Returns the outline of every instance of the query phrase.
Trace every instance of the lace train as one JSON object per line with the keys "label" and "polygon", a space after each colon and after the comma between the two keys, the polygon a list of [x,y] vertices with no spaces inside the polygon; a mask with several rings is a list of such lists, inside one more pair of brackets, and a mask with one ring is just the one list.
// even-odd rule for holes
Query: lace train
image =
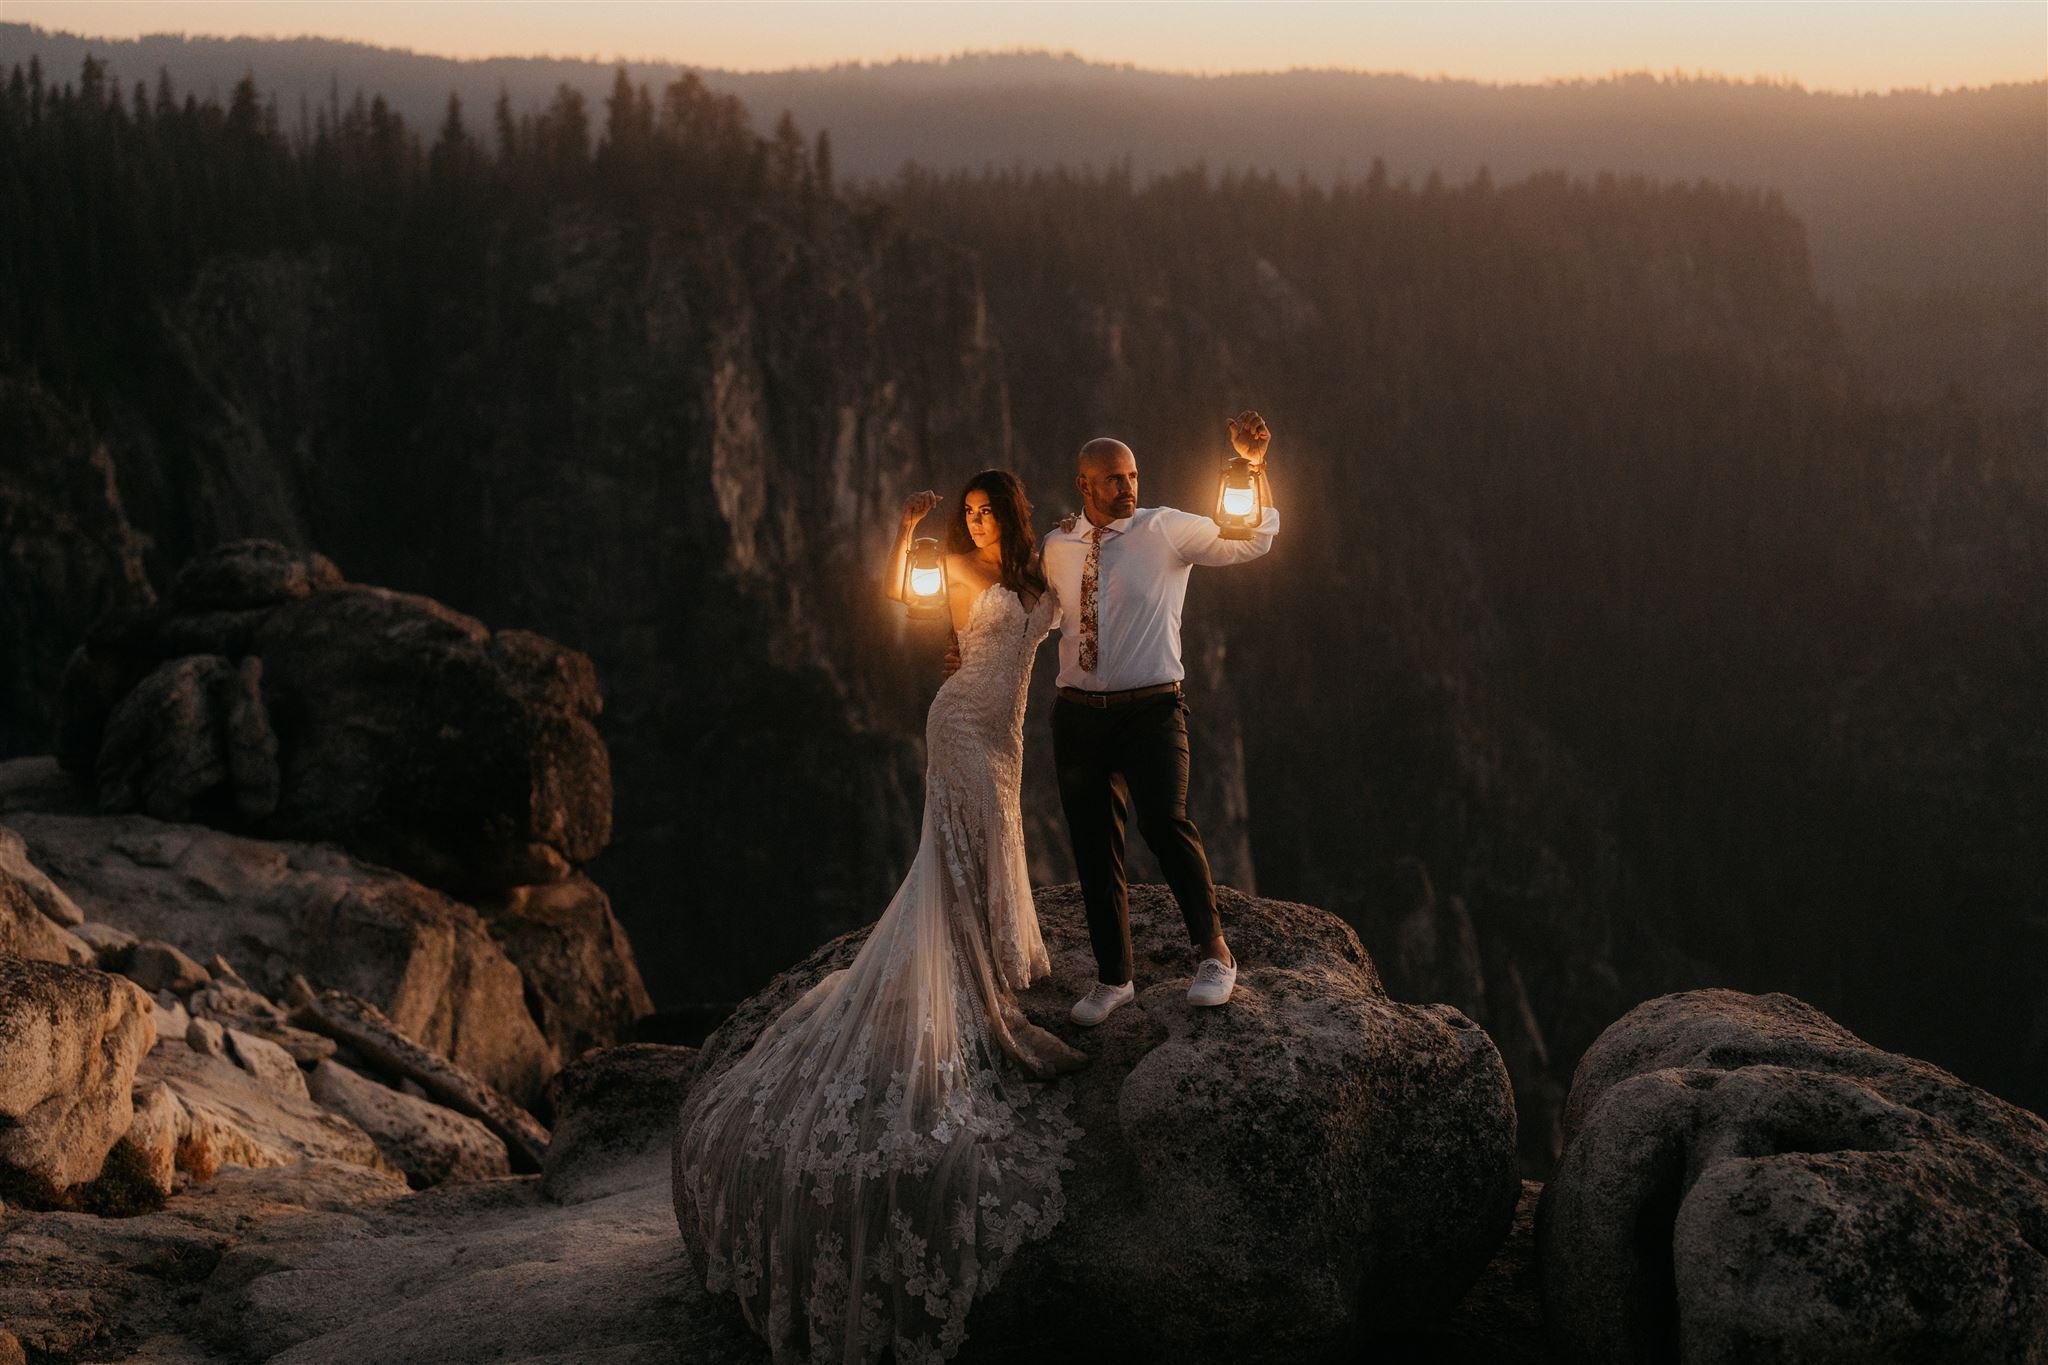
{"label": "lace train", "polygon": [[694,1088],[684,1108],[676,1178],[704,1241],[708,1288],[732,1292],[778,1362],[809,1360],[865,1365],[891,1346],[900,1365],[949,1359],[965,1339],[968,1307],[996,1283],[1023,1242],[1049,1232],[1064,1212],[1060,1173],[1076,1136],[1061,1087],[1038,1087],[1005,1073],[1005,1058],[1042,1077],[1078,1057],[1059,1038],[1026,1022],[1013,994],[1050,969],[1025,873],[1019,795],[1023,698],[1032,655],[1047,631],[1048,601],[1027,612],[1011,591],[992,587],[976,601],[961,637],[962,666],[935,697],[927,723],[927,795],[918,855],[852,965],[823,979],[771,1024],[737,1064]]}

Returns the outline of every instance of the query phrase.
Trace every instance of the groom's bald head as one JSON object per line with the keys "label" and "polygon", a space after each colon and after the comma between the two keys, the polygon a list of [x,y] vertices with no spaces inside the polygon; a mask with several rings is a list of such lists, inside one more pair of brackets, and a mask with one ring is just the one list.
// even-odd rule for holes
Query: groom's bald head
{"label": "groom's bald head", "polygon": [[1107,437],[1098,437],[1085,443],[1079,451],[1075,484],[1083,499],[1085,512],[1091,522],[1101,525],[1130,516],[1136,511],[1138,476],[1134,454],[1122,441]]}
{"label": "groom's bald head", "polygon": [[1126,444],[1114,438],[1099,437],[1087,441],[1080,449],[1078,457],[1078,472],[1084,477],[1097,473],[1107,472],[1113,467],[1125,461],[1135,470],[1135,456]]}

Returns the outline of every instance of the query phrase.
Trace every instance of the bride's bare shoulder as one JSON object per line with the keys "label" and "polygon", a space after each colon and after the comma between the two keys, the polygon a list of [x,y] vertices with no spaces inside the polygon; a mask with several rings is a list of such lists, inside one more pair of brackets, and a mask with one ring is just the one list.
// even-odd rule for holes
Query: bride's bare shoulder
{"label": "bride's bare shoulder", "polygon": [[993,580],[973,554],[949,552],[945,556],[950,580],[956,582],[985,583]]}

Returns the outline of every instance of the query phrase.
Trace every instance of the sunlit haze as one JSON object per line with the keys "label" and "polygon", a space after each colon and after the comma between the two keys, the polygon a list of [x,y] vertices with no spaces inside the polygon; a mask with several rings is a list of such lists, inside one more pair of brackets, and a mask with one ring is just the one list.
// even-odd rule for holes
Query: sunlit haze
{"label": "sunlit haze", "polygon": [[660,61],[726,70],[764,70],[992,50],[1047,49],[1156,69],[1214,72],[1324,67],[1520,82],[1648,70],[1783,79],[1826,90],[1939,89],[2041,79],[2048,71],[2048,4],[2022,3],[1607,3],[1255,4],[1221,3],[565,3],[560,0],[301,0],[295,3],[0,0],[0,19],[97,37],[129,38],[151,33],[257,37],[322,36],[455,57],[540,55]]}

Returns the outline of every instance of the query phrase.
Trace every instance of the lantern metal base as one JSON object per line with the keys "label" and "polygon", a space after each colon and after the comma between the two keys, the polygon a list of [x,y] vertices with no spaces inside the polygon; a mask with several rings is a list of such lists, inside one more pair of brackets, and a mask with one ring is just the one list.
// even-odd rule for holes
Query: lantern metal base
{"label": "lantern metal base", "polygon": [[1254,535],[1252,528],[1219,524],[1219,538],[1226,540],[1251,540]]}

